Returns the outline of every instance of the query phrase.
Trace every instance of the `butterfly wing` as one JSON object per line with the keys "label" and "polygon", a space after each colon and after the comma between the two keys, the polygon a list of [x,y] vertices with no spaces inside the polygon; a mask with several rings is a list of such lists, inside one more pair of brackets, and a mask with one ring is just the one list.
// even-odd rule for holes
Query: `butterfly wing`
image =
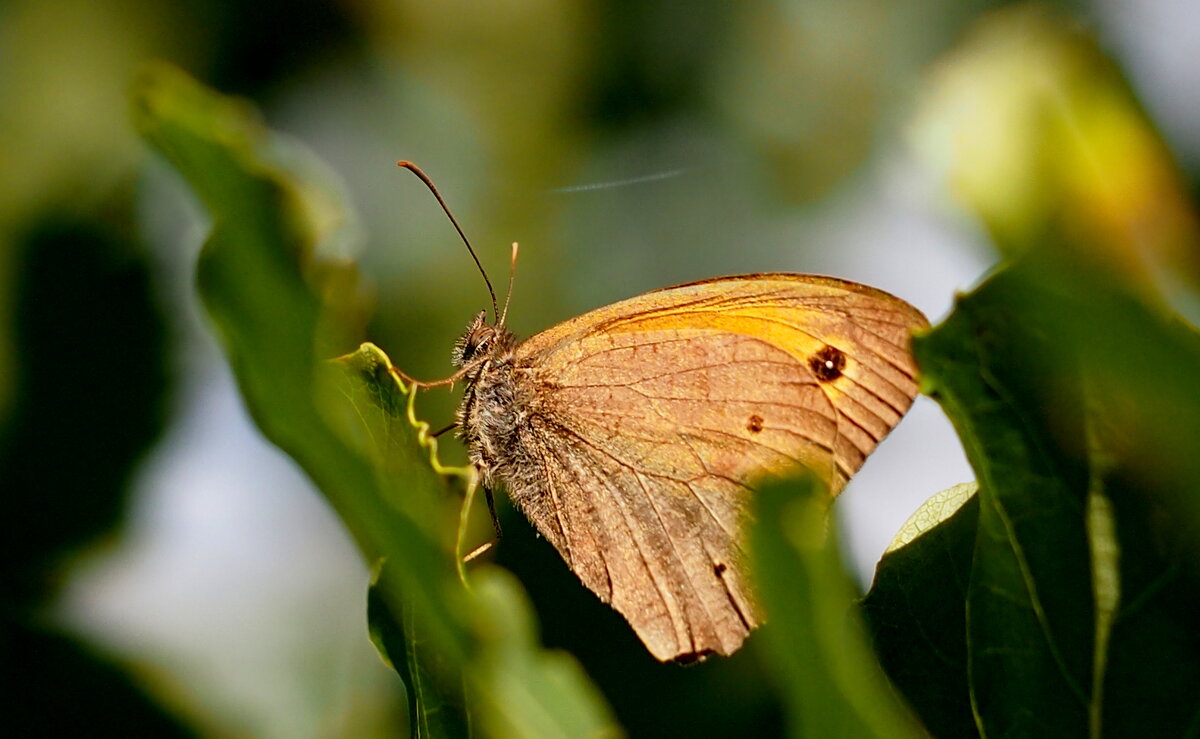
{"label": "butterfly wing", "polygon": [[908,342],[912,330],[928,324],[916,309],[882,291],[831,278],[782,274],[722,278],[655,291],[580,316],[532,337],[517,348],[518,385],[537,390],[528,397],[521,443],[539,468],[538,484],[509,480],[513,499],[592,590],[623,614],[658,659],[684,659],[710,652],[733,653],[760,620],[749,585],[740,535],[754,479],[798,465],[807,466],[838,491],[911,404],[917,390]]}

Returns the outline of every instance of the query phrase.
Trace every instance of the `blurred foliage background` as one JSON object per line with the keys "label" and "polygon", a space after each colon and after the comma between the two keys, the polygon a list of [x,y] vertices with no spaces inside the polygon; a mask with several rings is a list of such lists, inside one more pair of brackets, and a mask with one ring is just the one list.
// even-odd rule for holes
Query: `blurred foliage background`
{"label": "blurred foliage background", "polygon": [[[452,340],[487,299],[482,284],[445,218],[419,182],[394,168],[396,158],[413,159],[435,178],[498,285],[504,282],[510,241],[522,246],[509,325],[524,336],[584,310],[666,284],[730,273],[775,270],[829,273],[870,283],[906,298],[935,320],[1003,254],[1011,257],[1053,230],[1079,235],[1111,270],[1147,285],[1195,321],[1196,223],[1192,205],[1200,156],[1200,21],[1183,0],[1102,0],[1044,5],[939,0],[701,4],[661,2],[302,2],[13,0],[0,8],[0,474],[5,495],[3,660],[22,685],[6,694],[4,716],[42,727],[161,735],[388,736],[404,732],[402,693],[365,638],[366,566],[305,478],[251,428],[194,298],[193,265],[208,224],[179,181],[139,143],[129,122],[127,89],[146,61],[165,58],[216,89],[250,99],[269,124],[324,163],[319,178],[354,209],[330,214],[327,249],[358,259],[375,297],[367,335],[415,377],[444,377]],[[498,559],[516,572],[537,603],[544,641],[576,653],[632,734],[663,733],[707,705],[697,732],[779,731],[781,709],[766,699],[754,650],[688,670],[652,663],[623,622],[582,589],[550,549],[503,508],[507,536]],[[930,494],[972,477],[952,432],[934,404],[922,400],[842,497],[850,551],[864,579],[902,521]],[[424,418],[449,422],[456,397],[438,391],[420,399]]]}

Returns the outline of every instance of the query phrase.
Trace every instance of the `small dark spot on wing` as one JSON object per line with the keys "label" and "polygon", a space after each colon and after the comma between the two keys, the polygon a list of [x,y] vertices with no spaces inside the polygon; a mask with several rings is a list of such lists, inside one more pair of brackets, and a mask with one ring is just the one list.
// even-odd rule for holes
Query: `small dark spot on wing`
{"label": "small dark spot on wing", "polygon": [[680,665],[688,665],[705,662],[708,656],[716,652],[713,650],[703,650],[696,652],[688,653],[680,655],[673,660]]}
{"label": "small dark spot on wing", "polygon": [[757,434],[763,430],[764,419],[760,416],[756,414],[752,414],[747,421],[747,429],[751,432]]}

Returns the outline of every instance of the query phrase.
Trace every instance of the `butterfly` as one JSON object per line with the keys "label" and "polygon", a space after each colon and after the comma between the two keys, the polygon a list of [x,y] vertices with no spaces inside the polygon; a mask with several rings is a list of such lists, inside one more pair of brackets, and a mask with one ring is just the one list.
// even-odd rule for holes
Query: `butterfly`
{"label": "butterfly", "polygon": [[913,331],[929,325],[920,311],[884,291],[836,278],[786,273],[763,273],[715,278],[656,290],[594,310],[521,341],[504,325],[508,305],[492,324],[481,311],[454,347],[453,362],[466,389],[456,416],[458,431],[487,491],[500,485],[588,588],[623,615],[656,659],[687,661],[734,653],[763,618],[754,598],[743,535],[755,480],[800,466],[812,470],[837,493],[910,407],[918,390],[909,340]]}

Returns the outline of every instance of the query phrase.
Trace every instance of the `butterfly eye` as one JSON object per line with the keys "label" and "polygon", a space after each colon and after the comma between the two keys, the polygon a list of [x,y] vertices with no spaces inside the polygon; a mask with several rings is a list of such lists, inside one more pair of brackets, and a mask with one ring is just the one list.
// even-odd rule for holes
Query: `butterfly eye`
{"label": "butterfly eye", "polygon": [[486,312],[481,311],[468,326],[466,331],[457,342],[452,353],[452,360],[455,366],[461,366],[482,351],[486,350],[493,333],[485,324]]}
{"label": "butterfly eye", "polygon": [[834,347],[826,345],[809,358],[809,366],[813,373],[820,382],[830,382],[842,376],[846,363],[846,355]]}
{"label": "butterfly eye", "polygon": [[461,352],[459,356],[460,365],[480,355],[488,353],[495,338],[495,333],[489,326],[471,332],[463,339]]}

